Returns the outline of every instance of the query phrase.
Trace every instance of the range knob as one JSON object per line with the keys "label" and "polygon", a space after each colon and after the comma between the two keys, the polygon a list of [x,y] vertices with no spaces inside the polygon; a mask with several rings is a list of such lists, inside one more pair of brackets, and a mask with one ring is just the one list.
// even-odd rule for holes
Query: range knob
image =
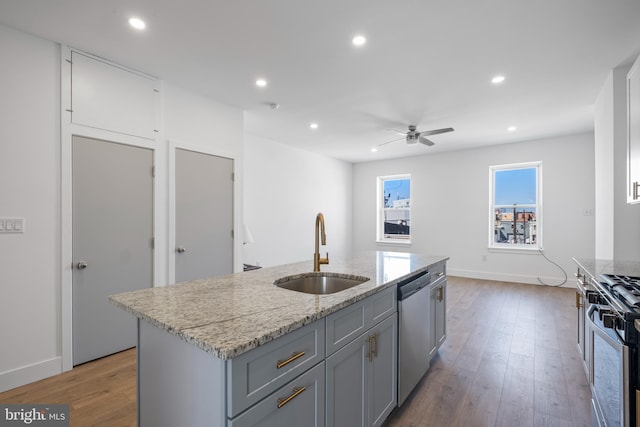
{"label": "range knob", "polygon": [[605,313],[601,313],[601,319],[603,323],[603,325],[607,328],[615,328],[617,323],[617,319],[616,315],[611,312],[603,312]]}

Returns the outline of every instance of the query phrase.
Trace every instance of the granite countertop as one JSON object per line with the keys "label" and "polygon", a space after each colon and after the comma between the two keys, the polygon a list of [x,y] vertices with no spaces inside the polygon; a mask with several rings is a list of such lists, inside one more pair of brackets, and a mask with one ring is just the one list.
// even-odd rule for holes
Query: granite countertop
{"label": "granite countertop", "polygon": [[321,266],[323,272],[339,273],[369,277],[370,280],[347,290],[327,295],[312,295],[279,288],[273,284],[275,280],[286,276],[312,272],[313,261],[291,264],[208,278],[167,286],[147,289],[110,296],[110,301],[126,311],[224,360],[230,359],[334,312],[353,303],[394,285],[407,275],[448,259],[448,257],[394,252],[371,252],[346,260],[331,259],[330,264]]}
{"label": "granite countertop", "polygon": [[610,274],[631,276],[640,277],[640,261],[620,260],[610,260],[586,258],[574,258],[574,262],[583,270],[590,275],[593,280],[599,281],[601,280],[597,277],[602,274]]}

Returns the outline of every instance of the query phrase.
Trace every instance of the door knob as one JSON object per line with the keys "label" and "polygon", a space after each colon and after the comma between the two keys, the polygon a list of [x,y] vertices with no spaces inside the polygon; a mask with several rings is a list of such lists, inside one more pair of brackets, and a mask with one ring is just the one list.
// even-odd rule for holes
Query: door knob
{"label": "door knob", "polygon": [[83,261],[79,261],[76,266],[78,270],[82,270],[87,268],[88,265],[87,262]]}
{"label": "door knob", "polygon": [[178,247],[176,250],[177,253],[182,253],[186,252],[186,248],[181,246],[182,247]]}

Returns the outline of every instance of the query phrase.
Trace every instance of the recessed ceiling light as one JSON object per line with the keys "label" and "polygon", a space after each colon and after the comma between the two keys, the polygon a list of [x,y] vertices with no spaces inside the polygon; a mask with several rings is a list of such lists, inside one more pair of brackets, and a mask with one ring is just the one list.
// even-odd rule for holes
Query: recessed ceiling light
{"label": "recessed ceiling light", "polygon": [[267,81],[264,79],[260,78],[256,80],[255,84],[259,87],[265,87],[267,85]]}
{"label": "recessed ceiling light", "polygon": [[518,129],[517,128],[516,126],[510,126],[506,129],[510,132],[512,132]]}
{"label": "recessed ceiling light", "polygon": [[131,17],[128,22],[129,22],[130,26],[138,30],[144,30],[146,27],[146,23],[142,20],[139,18],[135,17]]}
{"label": "recessed ceiling light", "polygon": [[316,123],[311,123],[310,126],[311,129],[318,129],[318,124]]}
{"label": "recessed ceiling light", "polygon": [[506,78],[502,75],[498,75],[494,77],[493,77],[491,81],[493,84],[497,84],[502,83],[505,79]]}
{"label": "recessed ceiling light", "polygon": [[377,153],[378,149],[374,147],[372,149],[371,147],[371,152],[375,153],[376,151]]}
{"label": "recessed ceiling light", "polygon": [[365,44],[366,43],[366,39],[364,36],[360,35],[356,35],[352,40],[353,45],[357,46],[361,46]]}

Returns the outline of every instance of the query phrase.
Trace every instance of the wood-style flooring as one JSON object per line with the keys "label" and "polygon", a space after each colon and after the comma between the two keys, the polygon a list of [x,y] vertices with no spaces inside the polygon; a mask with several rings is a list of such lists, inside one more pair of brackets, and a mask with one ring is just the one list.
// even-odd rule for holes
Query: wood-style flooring
{"label": "wood-style flooring", "polygon": [[137,422],[136,359],[135,348],[78,366],[68,372],[4,392],[0,394],[0,403],[35,404],[68,404],[70,427],[135,427]]}
{"label": "wood-style flooring", "polygon": [[387,421],[385,427],[399,426],[408,427],[426,426],[477,427],[556,426],[560,427],[591,426],[590,409],[590,391],[577,349],[577,311],[575,307],[575,290],[570,289],[449,277],[447,299],[447,339],[432,362],[431,368],[401,408],[396,408]]}
{"label": "wood-style flooring", "polygon": [[[454,427],[525,426],[591,426],[589,407],[590,392],[576,349],[576,324],[575,291],[570,289],[448,277],[447,339],[432,363],[431,368],[402,407],[396,408],[383,427],[450,426]],[[135,350],[133,349],[79,366],[66,373],[5,392],[0,394],[0,403],[65,403],[70,405],[70,426],[136,426],[136,395]]]}

